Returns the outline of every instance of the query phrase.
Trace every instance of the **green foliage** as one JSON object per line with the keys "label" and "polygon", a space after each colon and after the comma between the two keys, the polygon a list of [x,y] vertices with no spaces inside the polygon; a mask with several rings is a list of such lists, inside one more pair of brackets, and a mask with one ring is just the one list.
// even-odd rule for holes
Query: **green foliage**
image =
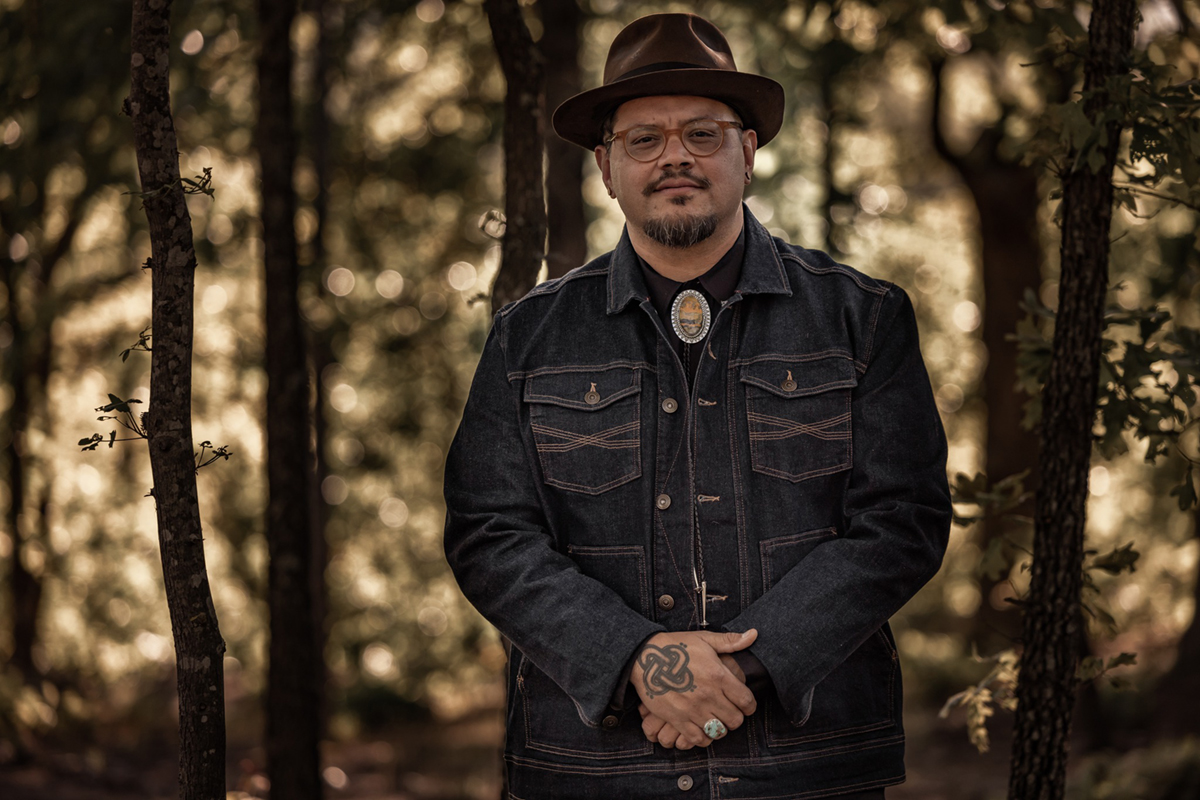
{"label": "green foliage", "polygon": [[[1097,418],[1093,433],[1098,453],[1109,460],[1128,452],[1127,432],[1148,443],[1144,461],[1153,465],[1173,448],[1185,459],[1186,467],[1172,496],[1178,496],[1181,511],[1190,508],[1197,502],[1192,477],[1194,464],[1199,463],[1194,447],[1187,446],[1187,437],[1194,437],[1200,418],[1194,416],[1200,373],[1200,330],[1179,324],[1168,310],[1157,305],[1129,310],[1114,304],[1105,311],[1097,396]],[[1008,337],[1018,343],[1018,385],[1027,395],[1024,423],[1030,430],[1041,421],[1040,394],[1049,372],[1055,312],[1044,305],[1032,290],[1027,289],[1021,306],[1027,315],[1019,322],[1017,333]]]}
{"label": "green foliage", "polygon": [[[1047,163],[1058,176],[1084,168],[1097,172],[1102,168],[1111,125],[1115,124],[1129,136],[1116,166],[1124,181],[1115,185],[1117,203],[1137,213],[1137,195],[1153,197],[1200,211],[1200,86],[1194,81],[1180,81],[1177,65],[1156,63],[1148,51],[1135,51],[1130,57],[1127,71],[1108,79],[1103,87],[1083,92],[1066,102],[1048,105],[1039,126],[1042,133],[1026,150],[1025,164]],[[1059,30],[1039,52],[1058,69],[1078,69],[1087,51],[1087,32],[1077,28],[1070,35]],[[1158,191],[1164,184],[1172,186],[1177,193]],[[1087,110],[1095,103],[1097,111],[1090,119]]]}
{"label": "green foliage", "polygon": [[1109,675],[1112,670],[1120,667],[1133,665],[1137,663],[1137,657],[1135,653],[1123,652],[1115,656],[1111,656],[1106,660],[1102,658],[1093,656],[1087,656],[1082,659],[1077,667],[1076,674],[1076,679],[1081,683],[1095,680],[1105,675],[1115,688],[1126,688],[1127,684],[1122,678]]}

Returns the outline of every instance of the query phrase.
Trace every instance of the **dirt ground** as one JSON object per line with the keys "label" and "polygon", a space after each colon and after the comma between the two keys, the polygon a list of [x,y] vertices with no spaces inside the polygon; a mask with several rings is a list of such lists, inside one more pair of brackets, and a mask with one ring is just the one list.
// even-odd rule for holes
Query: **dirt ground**
{"label": "dirt ground", "polygon": [[[414,725],[385,736],[327,744],[324,755],[328,800],[495,800],[499,795],[501,717],[499,709],[483,709],[454,722]],[[105,752],[93,747],[79,752],[42,752],[31,764],[0,766],[0,799],[17,800],[169,800],[175,797],[175,755],[167,747],[155,748],[161,752]],[[969,745],[962,727],[936,718],[935,710],[913,708],[906,711],[908,782],[888,790],[888,800],[1002,800],[1006,793],[1009,741],[1005,718],[994,720],[992,751],[981,756]],[[248,800],[266,797],[268,786],[262,772],[264,760],[261,750],[230,748],[228,800]]]}

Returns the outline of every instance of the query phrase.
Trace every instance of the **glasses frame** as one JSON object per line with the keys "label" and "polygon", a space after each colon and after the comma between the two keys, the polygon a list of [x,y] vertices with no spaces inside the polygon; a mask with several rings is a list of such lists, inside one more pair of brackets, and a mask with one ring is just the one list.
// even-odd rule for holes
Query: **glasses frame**
{"label": "glasses frame", "polygon": [[[724,136],[727,129],[732,128],[745,129],[744,124],[740,122],[712,119],[696,119],[680,127],[665,129],[655,125],[638,125],[612,134],[605,140],[605,144],[610,146],[616,139],[621,139],[627,154],[630,158],[640,163],[649,163],[659,158],[665,150],[668,142],[672,134],[678,134],[681,144],[690,154],[699,158],[712,156],[722,148],[724,143]],[[712,152],[704,154],[700,154],[693,151],[681,133],[690,126],[703,122],[712,122],[718,124],[721,134],[721,140]],[[663,133],[662,148],[649,158],[644,159],[636,157],[630,152],[626,135],[630,132],[641,128],[655,128]]]}

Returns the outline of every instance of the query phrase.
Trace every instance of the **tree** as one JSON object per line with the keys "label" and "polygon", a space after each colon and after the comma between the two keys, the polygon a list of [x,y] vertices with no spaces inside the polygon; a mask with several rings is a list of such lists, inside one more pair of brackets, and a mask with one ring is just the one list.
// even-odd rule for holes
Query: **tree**
{"label": "tree", "polygon": [[190,219],[179,170],[177,138],[170,107],[169,64],[170,0],[134,0],[132,27],[132,78],[127,110],[132,120],[139,173],[152,244],[152,328],[154,332],[151,371],[150,409],[142,419],[149,447],[164,580],[175,644],[180,724],[179,797],[208,800],[225,796],[225,728],[223,656],[225,650],[209,588],[198,503],[191,421],[191,373],[195,256]]}
{"label": "tree", "polygon": [[507,82],[503,135],[505,152],[505,227],[501,267],[493,288],[492,305],[495,309],[520,298],[534,286],[543,259],[546,233],[546,213],[544,203],[542,160],[543,156],[544,78],[543,59],[524,22],[517,0],[484,0],[496,50]]}
{"label": "tree", "polygon": [[[545,128],[547,161],[546,194],[548,232],[547,255],[548,277],[555,278],[584,263],[587,252],[587,230],[582,191],[582,174],[585,152],[579,147],[559,138],[547,124]],[[576,0],[544,0],[541,4],[544,32],[537,45],[545,61],[545,108],[548,115],[562,102],[582,89],[578,56],[583,15]]]}
{"label": "tree", "polygon": [[271,627],[267,700],[267,770],[273,797],[302,800],[322,797],[319,751],[322,671],[313,614],[312,569],[314,526],[311,502],[313,460],[305,334],[297,299],[299,274],[294,223],[296,205],[293,184],[296,152],[291,85],[292,60],[290,32],[296,8],[292,0],[260,0],[259,110],[257,140],[262,173],[262,213],[266,293],[266,367],[267,373],[266,428],[269,495],[266,529],[269,554],[268,600]]}
{"label": "tree", "polygon": [[1076,696],[1080,638],[1085,634],[1080,606],[1089,468],[1091,463],[1105,301],[1108,285],[1108,253],[1113,194],[1112,173],[1120,140],[1121,120],[1102,117],[1106,105],[1119,99],[1112,96],[1113,79],[1129,71],[1125,61],[1132,44],[1136,6],[1133,0],[1099,0],[1093,5],[1084,75],[1084,113],[1096,130],[1091,153],[1070,153],[1071,165],[1063,180],[1061,271],[1059,299],[1049,374],[1044,390],[1039,464],[1042,480],[1037,499],[1032,580],[1025,607],[1017,715],[1009,789],[1009,800],[1049,800],[1063,797],[1071,718]]}

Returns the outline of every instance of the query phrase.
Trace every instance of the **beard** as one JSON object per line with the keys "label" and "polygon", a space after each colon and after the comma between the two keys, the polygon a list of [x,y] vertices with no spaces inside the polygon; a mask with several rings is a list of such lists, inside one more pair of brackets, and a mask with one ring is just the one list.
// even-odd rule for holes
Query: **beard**
{"label": "beard", "polygon": [[654,218],[646,220],[643,225],[643,232],[652,240],[669,248],[684,249],[692,247],[712,236],[718,226],[718,217],[714,214],[707,215],[690,215],[678,218]]}

